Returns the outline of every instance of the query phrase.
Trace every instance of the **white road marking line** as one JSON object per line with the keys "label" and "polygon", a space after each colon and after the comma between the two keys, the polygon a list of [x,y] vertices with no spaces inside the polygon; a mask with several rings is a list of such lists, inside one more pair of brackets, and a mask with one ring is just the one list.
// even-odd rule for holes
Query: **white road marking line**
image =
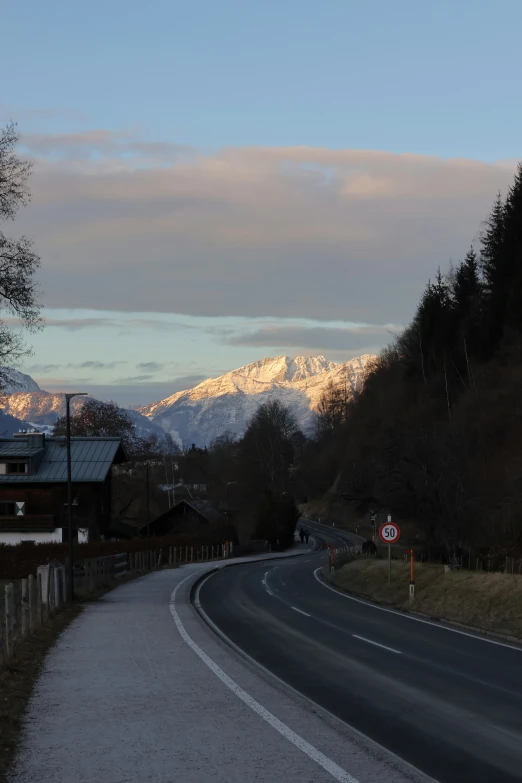
{"label": "white road marking line", "polygon": [[311,616],[309,613],[305,612],[294,606],[291,606],[291,608],[295,611],[300,613],[308,617],[312,617]]}
{"label": "white road marking line", "polygon": [[271,596],[276,597],[269,587],[267,581],[267,576],[269,572],[270,571],[266,571],[262,580],[262,584],[263,584],[266,590]]}
{"label": "white road marking line", "polygon": [[172,592],[170,602],[170,611],[176,626],[182,638],[186,643],[221,681],[242,701],[286,739],[303,752],[313,761],[321,767],[340,783],[360,783],[356,779],[296,733],[266,709],[228,676],[192,639],[186,631],[176,609],[176,595],[179,589],[186,580],[192,578],[193,573],[181,581]]}
{"label": "white road marking line", "polygon": [[322,570],[322,566],[314,571],[314,576],[321,585],[335,593],[339,596],[362,604],[376,610],[387,612],[405,619],[414,621],[425,624],[442,631],[447,631],[469,637],[478,641],[481,641],[514,650],[518,652],[522,652],[522,647],[519,647],[481,635],[479,631],[475,634],[446,625],[442,622],[438,623],[403,612],[378,605],[373,603],[342,592],[328,585],[316,575]]}
{"label": "white road marking line", "polygon": [[360,636],[356,634],[352,634],[353,638],[360,640],[378,647],[397,654],[402,654],[402,652],[395,649],[382,644],[376,642],[365,637]]}

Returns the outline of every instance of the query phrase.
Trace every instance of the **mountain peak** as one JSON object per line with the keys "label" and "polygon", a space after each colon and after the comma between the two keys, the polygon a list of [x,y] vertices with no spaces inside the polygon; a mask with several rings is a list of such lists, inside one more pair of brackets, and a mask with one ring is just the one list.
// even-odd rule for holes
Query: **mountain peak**
{"label": "mountain peak", "polygon": [[320,355],[313,357],[298,356],[294,358],[284,355],[276,357],[266,357],[250,364],[246,365],[226,374],[223,378],[234,377],[249,378],[263,383],[286,382],[296,382],[329,371],[338,367],[336,363],[327,361],[324,356]]}

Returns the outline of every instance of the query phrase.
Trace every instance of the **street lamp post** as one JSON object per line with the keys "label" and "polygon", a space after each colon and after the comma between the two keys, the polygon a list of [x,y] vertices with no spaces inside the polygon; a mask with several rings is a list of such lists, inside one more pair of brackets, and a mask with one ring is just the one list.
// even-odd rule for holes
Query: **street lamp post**
{"label": "street lamp post", "polygon": [[66,435],[67,457],[67,476],[68,520],[68,592],[69,602],[73,603],[74,597],[74,574],[73,551],[72,516],[72,481],[71,458],[70,400],[76,396],[83,396],[88,393],[65,393],[66,405]]}
{"label": "street lamp post", "polygon": [[147,460],[146,465],[146,503],[147,525],[147,565],[149,572],[151,569],[151,542],[150,519],[150,500],[149,477],[149,464]]}

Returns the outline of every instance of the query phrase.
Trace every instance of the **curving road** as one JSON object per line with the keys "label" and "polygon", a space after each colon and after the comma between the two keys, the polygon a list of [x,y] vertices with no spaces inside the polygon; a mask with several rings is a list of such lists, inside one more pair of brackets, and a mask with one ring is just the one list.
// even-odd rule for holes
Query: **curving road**
{"label": "curving road", "polygon": [[[299,558],[235,566],[221,570],[204,580],[197,591],[197,605],[217,628],[248,655],[315,702],[400,757],[442,783],[513,783],[522,779],[522,648],[501,644],[387,611],[346,597],[320,583],[316,570],[326,561],[324,549]],[[313,535],[335,543],[341,534],[325,533],[316,527]]]}

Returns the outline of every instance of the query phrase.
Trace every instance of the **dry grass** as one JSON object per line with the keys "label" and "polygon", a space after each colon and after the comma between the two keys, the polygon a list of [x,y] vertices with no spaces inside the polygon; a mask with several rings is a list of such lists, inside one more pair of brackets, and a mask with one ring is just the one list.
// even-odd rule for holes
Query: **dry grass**
{"label": "dry grass", "polygon": [[517,575],[464,571],[452,571],[446,574],[442,565],[416,564],[415,577],[415,601],[410,605],[408,594],[409,587],[409,566],[402,562],[392,561],[392,585],[388,587],[388,565],[386,560],[363,559],[355,561],[343,567],[331,577],[333,582],[344,589],[380,603],[421,612],[437,618],[461,623],[494,633],[511,636],[522,640],[522,577]]}
{"label": "dry grass", "polygon": [[4,782],[9,768],[13,760],[20,734],[24,714],[34,686],[48,651],[53,645],[59,635],[82,610],[84,606],[78,604],[61,612],[36,631],[19,645],[14,656],[9,662],[7,667],[0,669],[0,781]]}

